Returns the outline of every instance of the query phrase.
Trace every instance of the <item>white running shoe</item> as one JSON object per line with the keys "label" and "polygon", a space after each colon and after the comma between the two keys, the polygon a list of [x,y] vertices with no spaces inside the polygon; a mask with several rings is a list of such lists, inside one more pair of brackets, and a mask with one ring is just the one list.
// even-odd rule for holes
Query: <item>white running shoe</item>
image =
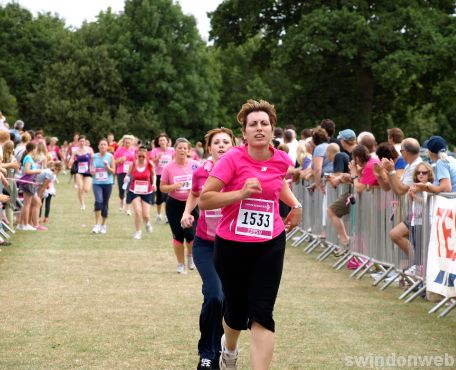
{"label": "white running shoe", "polygon": [[151,224],[150,223],[149,221],[145,226],[146,227],[146,231],[149,233],[151,233],[153,230],[153,228]]}
{"label": "white running shoe", "polygon": [[84,211],[86,208],[84,203],[82,204],[80,209],[82,210],[80,211]]}
{"label": "white running shoe", "polygon": [[15,230],[23,230],[23,226],[25,225],[19,224],[17,224]]}
{"label": "white running shoe", "polygon": [[183,264],[178,264],[177,269],[177,273],[180,274],[184,275],[188,273],[185,270],[185,265]]}
{"label": "white running shoe", "polygon": [[142,232],[140,231],[136,231],[133,238],[136,240],[140,240],[142,236]]}
{"label": "white running shoe", "polygon": [[127,210],[126,213],[129,217],[130,216],[132,215],[131,210]]}
{"label": "white running shoe", "polygon": [[96,234],[100,233],[100,229],[101,225],[97,224],[96,223],[92,230],[92,233]]}
{"label": "white running shoe", "polygon": [[226,348],[225,338],[225,334],[223,334],[221,340],[221,352],[219,360],[219,369],[222,370],[237,370],[238,368],[237,366],[238,350],[236,349],[233,354],[229,353],[227,349]]}
{"label": "white running shoe", "polygon": [[22,230],[25,231],[36,231],[37,229],[33,226],[29,224],[25,225],[24,224]]}
{"label": "white running shoe", "polygon": [[157,215],[156,219],[156,223],[159,224],[163,223],[162,222],[162,217],[160,213],[159,215]]}
{"label": "white running shoe", "polygon": [[188,255],[190,256],[187,256],[187,266],[189,270],[194,270],[195,268],[195,267],[192,255]]}
{"label": "white running shoe", "polygon": [[106,234],[107,232],[107,226],[105,225],[100,225],[100,233],[102,234]]}

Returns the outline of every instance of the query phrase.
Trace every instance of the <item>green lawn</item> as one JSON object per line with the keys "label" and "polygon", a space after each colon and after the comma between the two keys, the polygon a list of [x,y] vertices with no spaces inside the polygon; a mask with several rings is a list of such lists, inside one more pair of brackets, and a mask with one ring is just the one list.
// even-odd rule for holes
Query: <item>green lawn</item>
{"label": "green lawn", "polygon": [[[107,235],[92,235],[93,217],[91,210],[93,195],[88,196],[86,212],[79,211],[74,186],[67,184],[67,177],[62,176],[56,192],[48,232],[18,232],[13,238],[13,246],[1,248],[0,257],[0,369],[63,369],[67,368],[96,369],[193,369],[197,364],[198,317],[202,300],[199,274],[195,271],[183,276],[177,274],[168,225],[155,225],[153,234],[144,234],[141,241],[133,240],[133,218],[118,211],[116,191],[114,191]],[[331,268],[334,258],[321,263],[315,261],[315,255],[305,255],[300,248],[288,247],[284,273],[275,313],[277,330],[273,369],[349,369],[346,356],[371,355],[453,355],[456,359],[456,311],[442,319],[426,314],[433,305],[420,299],[408,304],[398,300],[400,288],[390,288],[383,292],[372,286],[370,277],[364,277],[361,281],[349,278],[350,271],[336,271]],[[240,369],[249,369],[248,332],[241,336]]]}

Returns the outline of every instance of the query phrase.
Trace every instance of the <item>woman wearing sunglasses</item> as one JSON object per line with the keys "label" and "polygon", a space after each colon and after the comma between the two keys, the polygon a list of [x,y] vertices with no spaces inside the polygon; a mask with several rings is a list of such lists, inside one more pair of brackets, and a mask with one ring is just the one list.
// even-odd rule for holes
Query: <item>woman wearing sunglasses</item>
{"label": "woman wearing sunglasses", "polygon": [[128,171],[128,173],[124,180],[124,186],[128,191],[126,199],[127,205],[131,205],[134,211],[135,219],[135,230],[134,239],[137,240],[141,239],[142,235],[142,223],[144,223],[148,233],[152,232],[152,226],[150,222],[150,207],[152,203],[152,194],[156,189],[156,176],[152,160],[148,158],[148,152],[146,147],[140,146],[136,155],[136,158]]}

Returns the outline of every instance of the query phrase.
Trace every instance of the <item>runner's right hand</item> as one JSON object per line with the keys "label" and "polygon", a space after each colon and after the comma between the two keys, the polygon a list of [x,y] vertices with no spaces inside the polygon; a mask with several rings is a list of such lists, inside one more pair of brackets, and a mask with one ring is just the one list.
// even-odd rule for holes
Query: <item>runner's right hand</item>
{"label": "runner's right hand", "polygon": [[245,182],[242,189],[241,190],[243,196],[242,199],[248,198],[249,197],[253,194],[258,194],[262,192],[261,184],[258,178],[248,178]]}

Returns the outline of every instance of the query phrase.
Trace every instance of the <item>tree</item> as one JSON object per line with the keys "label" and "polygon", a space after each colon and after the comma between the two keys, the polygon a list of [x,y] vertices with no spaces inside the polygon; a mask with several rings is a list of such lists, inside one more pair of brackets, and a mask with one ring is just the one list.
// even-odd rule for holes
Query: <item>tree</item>
{"label": "tree", "polygon": [[[378,134],[383,133],[388,123],[386,117],[391,117],[395,125],[406,126],[405,119],[410,109],[416,109],[425,104],[431,104],[434,114],[444,111],[448,103],[448,97],[455,95],[455,25],[453,1],[400,1],[390,2],[359,0],[355,1],[279,1],[267,0],[257,1],[254,5],[236,0],[227,0],[212,15],[213,30],[211,34],[216,46],[225,47],[230,42],[240,43],[260,33],[265,55],[269,55],[269,59],[261,58],[260,63],[276,71],[281,75],[275,88],[275,97],[288,120],[309,121],[314,122],[328,116],[334,118],[339,125],[361,129],[372,129]],[[222,31],[224,22],[229,25]]]}
{"label": "tree", "polygon": [[16,98],[10,93],[9,88],[5,80],[0,77],[0,110],[2,114],[6,116],[8,120],[7,120],[10,124],[14,123],[17,117],[17,105]]}

